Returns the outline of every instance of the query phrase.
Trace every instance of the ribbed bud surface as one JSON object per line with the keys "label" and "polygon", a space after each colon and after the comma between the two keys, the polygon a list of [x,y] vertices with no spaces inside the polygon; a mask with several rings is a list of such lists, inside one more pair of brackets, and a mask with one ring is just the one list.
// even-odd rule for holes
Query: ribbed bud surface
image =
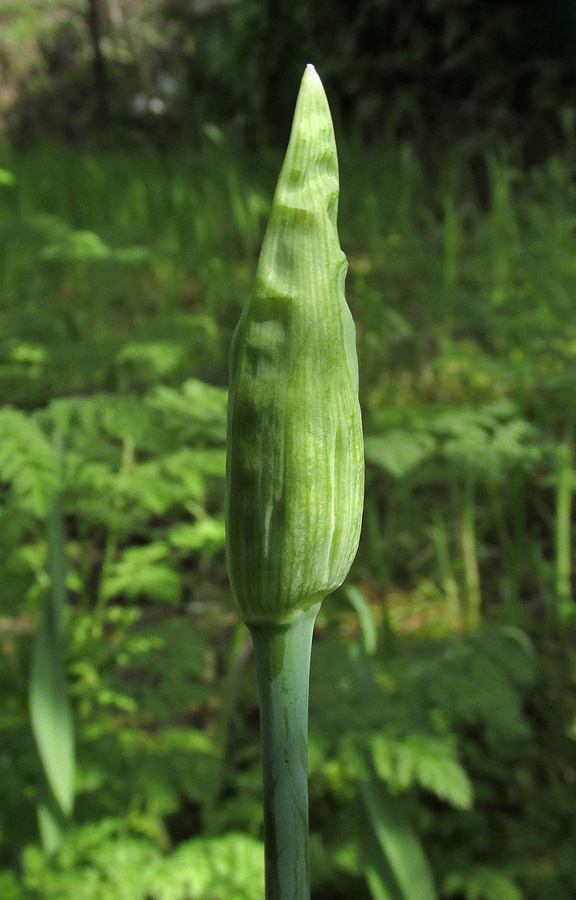
{"label": "ribbed bud surface", "polygon": [[322,84],[314,68],[308,65],[300,89],[290,141],[278,183],[259,262],[254,290],[235,331],[231,355],[227,474],[227,557],[232,590],[246,622],[288,622],[294,614],[315,604],[343,582],[357,550],[363,505],[364,463],[354,325],[343,293],[347,264],[337,235],[338,164],[331,116]]}

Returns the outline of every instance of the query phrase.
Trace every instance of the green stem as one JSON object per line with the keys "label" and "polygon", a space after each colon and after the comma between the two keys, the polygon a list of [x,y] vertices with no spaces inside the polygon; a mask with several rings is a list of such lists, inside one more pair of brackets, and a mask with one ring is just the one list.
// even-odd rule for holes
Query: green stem
{"label": "green stem", "polygon": [[457,581],[454,573],[450,555],[450,546],[446,523],[441,515],[437,514],[434,519],[434,524],[431,531],[433,541],[435,546],[440,574],[447,606],[447,618],[453,626],[459,627],[462,621],[462,612],[460,606],[460,600]]}
{"label": "green stem", "polygon": [[263,774],[266,900],[309,900],[308,813],[307,749],[309,672],[313,629],[319,605],[310,609],[288,624],[249,624],[254,647],[260,694]]}
{"label": "green stem", "polygon": [[231,649],[228,670],[224,675],[220,709],[213,739],[213,744],[217,757],[222,764],[217,777],[214,777],[210,785],[210,792],[202,808],[202,821],[204,833],[213,836],[218,834],[218,822],[217,815],[219,798],[225,785],[226,771],[224,764],[226,757],[231,727],[238,697],[243,681],[242,676],[247,663],[251,656],[251,648],[250,639],[243,624],[238,622]]}
{"label": "green stem", "polygon": [[476,540],[474,486],[472,481],[467,479],[464,488],[464,495],[460,521],[460,533],[467,601],[467,625],[472,630],[477,630],[481,623],[481,592]]}
{"label": "green stem", "polygon": [[571,525],[573,484],[574,486],[573,469],[574,462],[572,448],[570,443],[566,443],[563,448],[558,475],[556,498],[556,521],[555,525],[556,537],[556,589],[559,602],[559,611],[561,617],[570,611],[572,599],[571,595],[572,555],[571,546],[572,542]]}

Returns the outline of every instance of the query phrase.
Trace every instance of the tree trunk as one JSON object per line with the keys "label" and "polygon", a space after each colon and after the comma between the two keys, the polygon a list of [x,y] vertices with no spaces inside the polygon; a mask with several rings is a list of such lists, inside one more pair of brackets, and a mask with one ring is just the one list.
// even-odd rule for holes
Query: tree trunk
{"label": "tree trunk", "polygon": [[103,130],[107,125],[109,118],[109,99],[108,86],[105,63],[101,48],[101,13],[98,0],[88,0],[88,5],[86,13],[87,22],[93,58],[93,86],[95,103],[94,124],[98,130]]}

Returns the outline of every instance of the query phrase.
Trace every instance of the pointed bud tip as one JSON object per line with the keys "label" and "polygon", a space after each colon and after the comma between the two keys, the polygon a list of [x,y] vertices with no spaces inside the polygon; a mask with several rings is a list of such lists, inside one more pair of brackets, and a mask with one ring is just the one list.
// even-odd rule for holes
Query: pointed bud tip
{"label": "pointed bud tip", "polygon": [[293,125],[293,135],[300,132],[304,128],[308,135],[324,129],[328,125],[332,129],[331,117],[327,97],[321,80],[313,64],[308,64],[303,75],[297,101]]}
{"label": "pointed bud tip", "polygon": [[313,64],[309,63],[306,67],[302,80],[302,86],[307,85],[310,87],[314,86],[319,87],[323,92],[323,88],[321,80]]}

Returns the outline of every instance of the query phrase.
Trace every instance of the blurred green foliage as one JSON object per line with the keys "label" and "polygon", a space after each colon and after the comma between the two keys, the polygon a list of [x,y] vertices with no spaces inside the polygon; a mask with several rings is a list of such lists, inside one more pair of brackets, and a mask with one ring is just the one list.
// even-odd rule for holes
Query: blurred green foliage
{"label": "blurred green foliage", "polygon": [[130,900],[260,900],[264,887],[264,877],[260,843],[251,838],[241,834],[183,842],[172,854],[162,856],[154,842],[143,835],[129,834],[122,822],[104,818],[97,826],[87,827],[67,840],[52,860],[34,848],[30,848],[24,853],[22,885],[6,880],[7,900],[40,896],[49,900],[75,896],[83,900],[116,900],[120,897]]}
{"label": "blurred green foliage", "polygon": [[167,144],[184,131],[196,137],[206,122],[230,129],[252,144],[254,133],[285,141],[292,115],[293,97],[305,65],[313,61],[328,86],[335,114],[366,136],[408,137],[428,158],[458,137],[471,153],[484,152],[497,135],[520,147],[528,159],[541,158],[562,142],[562,109],[570,107],[576,79],[576,9],[573,0],[501,0],[488,4],[479,0],[240,0],[87,0],[29,2],[5,0],[0,11],[0,74],[7,88],[0,95],[0,116],[11,135],[22,145],[48,135],[76,140],[94,128],[140,141],[145,134]]}
{"label": "blurred green foliage", "polygon": [[[75,149],[47,143],[23,153],[0,151],[0,292],[0,810],[0,893],[9,900],[53,898],[252,898],[262,894],[260,778],[256,688],[249,643],[231,605],[223,549],[227,353],[233,327],[247,298],[279,160],[271,153],[233,155],[215,125],[193,151]],[[310,782],[314,898],[489,900],[572,900],[576,887],[573,853],[576,763],[572,505],[576,331],[573,323],[576,137],[566,122],[567,147],[538,167],[522,171],[510,149],[471,162],[465,150],[438,159],[432,178],[408,143],[383,142],[368,150],[352,139],[341,141],[341,238],[350,260],[348,295],[357,325],[368,474],[364,532],[349,586],[325,603],[317,627],[311,682]],[[64,648],[76,736],[75,820],[52,858],[40,851],[35,811],[45,782],[27,711],[31,658],[51,580],[45,520],[56,491],[62,491],[68,569]],[[62,434],[63,466],[59,466],[51,437]],[[408,856],[422,875],[416,888]]]}

